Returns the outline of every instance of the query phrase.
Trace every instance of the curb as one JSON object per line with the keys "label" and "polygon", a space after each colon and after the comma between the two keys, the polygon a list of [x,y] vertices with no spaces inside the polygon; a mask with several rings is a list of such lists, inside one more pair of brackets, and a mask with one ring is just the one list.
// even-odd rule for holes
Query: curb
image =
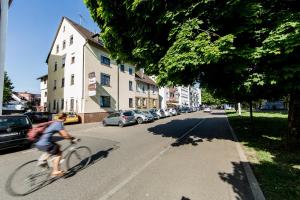
{"label": "curb", "polygon": [[255,200],[265,200],[264,194],[263,193],[255,176],[252,170],[248,160],[246,156],[235,133],[230,124],[227,116],[226,115],[226,120],[231,133],[235,142],[236,146],[236,148],[239,154],[240,160],[241,161],[247,177],[248,182],[250,186],[253,196]]}

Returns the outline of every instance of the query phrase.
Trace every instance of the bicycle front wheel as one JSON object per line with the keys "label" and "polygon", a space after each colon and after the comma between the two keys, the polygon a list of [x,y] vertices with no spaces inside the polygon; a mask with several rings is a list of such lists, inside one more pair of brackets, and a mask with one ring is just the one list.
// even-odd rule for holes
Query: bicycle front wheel
{"label": "bicycle front wheel", "polygon": [[68,157],[66,162],[66,166],[68,170],[73,171],[78,171],[86,167],[91,162],[92,156],[91,150],[88,147],[84,146],[80,146],[82,147],[78,147],[71,152]]}
{"label": "bicycle front wheel", "polygon": [[45,167],[38,166],[38,161],[36,160],[32,160],[22,165],[15,170],[9,177],[6,184],[6,189],[8,193],[14,196],[23,196],[33,192],[37,190],[43,186],[49,178],[51,174],[51,170],[48,165],[44,166]]}

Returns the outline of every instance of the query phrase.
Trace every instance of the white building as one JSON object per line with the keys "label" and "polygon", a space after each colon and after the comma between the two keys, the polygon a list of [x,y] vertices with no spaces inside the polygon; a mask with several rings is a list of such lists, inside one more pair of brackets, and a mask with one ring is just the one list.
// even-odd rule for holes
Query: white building
{"label": "white building", "polygon": [[200,99],[200,89],[195,86],[178,86],[176,87],[164,87],[159,89],[160,101],[161,108],[165,108],[177,106],[175,107],[197,107],[201,104],[199,103]]}
{"label": "white building", "polygon": [[40,92],[41,98],[40,105],[41,111],[48,111],[47,101],[48,91],[47,85],[48,81],[48,75],[45,75],[38,78],[39,81],[40,79]]}
{"label": "white building", "polygon": [[47,102],[48,111],[55,113],[72,111],[76,112],[81,116],[82,122],[93,122],[102,120],[110,112],[117,110],[125,110],[131,108],[135,103],[135,91],[130,88],[136,88],[135,81],[135,67],[130,64],[117,65],[115,61],[111,60],[109,54],[108,50],[104,48],[103,43],[99,40],[99,35],[91,32],[78,24],[67,18],[63,17],[60,24],[46,61],[48,65]]}

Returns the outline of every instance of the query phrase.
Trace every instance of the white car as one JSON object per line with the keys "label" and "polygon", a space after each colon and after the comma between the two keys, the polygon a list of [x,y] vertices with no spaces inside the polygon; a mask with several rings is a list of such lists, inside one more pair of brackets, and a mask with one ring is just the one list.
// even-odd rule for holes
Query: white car
{"label": "white car", "polygon": [[171,115],[169,111],[167,110],[169,109],[162,109],[166,117],[170,117]]}
{"label": "white car", "polygon": [[172,108],[170,108],[169,111],[172,116],[176,116],[178,114],[176,109]]}
{"label": "white car", "polygon": [[206,107],[206,109],[205,107],[203,111],[206,112],[211,112],[211,108],[210,107]]}

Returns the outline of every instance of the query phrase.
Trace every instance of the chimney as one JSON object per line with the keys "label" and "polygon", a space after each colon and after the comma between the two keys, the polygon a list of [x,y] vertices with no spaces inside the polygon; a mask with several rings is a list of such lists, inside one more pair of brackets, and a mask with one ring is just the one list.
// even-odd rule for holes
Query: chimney
{"label": "chimney", "polygon": [[140,71],[142,79],[143,77],[144,79],[144,68],[141,68]]}

